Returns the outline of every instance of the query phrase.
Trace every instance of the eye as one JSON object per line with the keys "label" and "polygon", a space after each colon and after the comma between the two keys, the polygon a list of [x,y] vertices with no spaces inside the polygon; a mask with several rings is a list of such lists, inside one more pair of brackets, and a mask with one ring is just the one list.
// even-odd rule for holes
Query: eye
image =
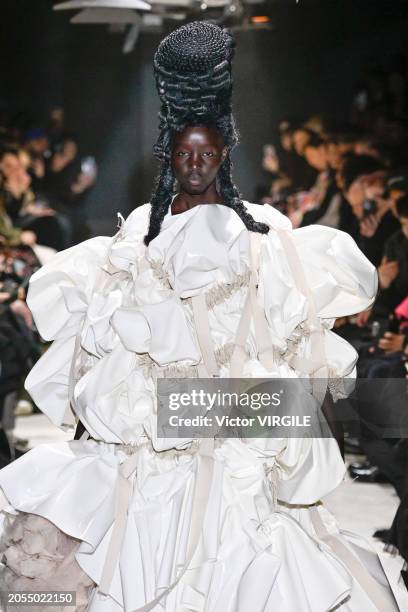
{"label": "eye", "polygon": [[215,153],[211,151],[208,151],[203,153],[203,156],[208,157],[214,157],[215,155]]}
{"label": "eye", "polygon": [[189,155],[190,154],[186,151],[178,151],[176,155],[179,157],[184,157]]}

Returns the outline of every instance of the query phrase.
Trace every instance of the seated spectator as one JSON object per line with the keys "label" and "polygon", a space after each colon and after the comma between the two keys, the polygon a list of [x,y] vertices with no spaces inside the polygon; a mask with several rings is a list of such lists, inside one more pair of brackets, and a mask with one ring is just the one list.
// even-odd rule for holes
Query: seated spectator
{"label": "seated spectator", "polygon": [[3,465],[14,458],[14,438],[13,433],[15,417],[15,408],[18,401],[22,378],[26,375],[39,355],[39,351],[34,338],[34,326],[31,313],[25,301],[27,287],[30,276],[40,267],[40,263],[31,249],[27,247],[0,247],[0,438],[0,463]]}
{"label": "seated spectator", "polygon": [[329,165],[328,158],[328,152],[326,143],[317,136],[313,135],[306,147],[304,152],[305,158],[309,165],[319,172],[315,183],[313,187],[309,192],[310,199],[303,212],[303,216],[300,225],[304,226],[316,223],[333,227],[337,227],[339,222],[339,216],[338,211],[340,203],[340,197],[334,174]]}
{"label": "seated spectator", "polygon": [[[357,321],[360,326],[366,325],[370,318],[386,318],[408,294],[408,196],[405,196],[396,202],[396,214],[401,226],[399,230],[386,240],[381,263],[378,268],[379,286],[379,293],[373,307],[369,310],[362,313],[357,317]],[[388,340],[385,339],[381,348],[385,349],[391,341],[391,334],[388,332]],[[396,351],[400,349],[394,347]]]}
{"label": "seated spectator", "polygon": [[29,162],[26,168],[31,177],[32,187],[35,193],[41,194],[45,173],[45,165],[46,157],[49,152],[49,141],[45,131],[40,128],[32,128],[26,132],[23,141],[23,150],[28,156]]}
{"label": "seated spectator", "polygon": [[353,236],[363,252],[374,265],[378,266],[381,262],[383,245],[386,239],[399,229],[399,223],[392,209],[392,201],[384,198],[386,182],[386,174],[384,166],[377,160],[370,156],[362,155],[353,155],[348,157],[341,171],[341,175],[344,195],[353,212],[353,217],[348,219],[348,226],[347,231]]}
{"label": "seated spectator", "polygon": [[71,243],[86,239],[89,233],[85,218],[83,195],[94,185],[96,178],[96,166],[93,160],[81,160],[78,155],[78,142],[73,136],[65,135],[54,147],[54,151],[47,168],[44,183],[44,193],[51,206],[56,209],[64,219],[66,231],[71,231],[70,239]]}
{"label": "seated spectator", "polygon": [[[64,238],[60,219],[55,216],[55,211],[47,205],[36,201],[35,195],[31,189],[31,179],[22,164],[18,149],[12,148],[5,148],[0,153],[0,167],[1,179],[0,190],[1,212],[3,231],[10,233],[11,228],[17,228],[30,231],[37,235],[37,241],[43,245],[58,250],[71,246]],[[12,238],[10,234],[7,239]]]}
{"label": "seated spectator", "polygon": [[312,188],[317,178],[317,171],[311,166],[307,162],[304,156],[306,147],[309,142],[315,133],[305,127],[301,126],[293,130],[293,143],[295,152],[297,155],[296,174],[293,178],[293,183],[295,190],[299,191],[300,190],[306,191]]}
{"label": "seated spectator", "polygon": [[401,228],[386,241],[384,248],[384,254],[381,264],[378,269],[380,286],[382,291],[381,301],[388,310],[393,309],[408,295],[408,198],[406,195],[396,203],[396,209],[397,215]]}

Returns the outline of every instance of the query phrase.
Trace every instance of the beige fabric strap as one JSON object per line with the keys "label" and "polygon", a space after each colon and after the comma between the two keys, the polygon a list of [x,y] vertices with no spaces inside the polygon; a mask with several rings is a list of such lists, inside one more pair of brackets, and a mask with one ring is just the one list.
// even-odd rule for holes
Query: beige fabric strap
{"label": "beige fabric strap", "polygon": [[251,321],[253,320],[259,362],[268,370],[273,369],[274,359],[273,347],[269,330],[263,309],[259,304],[257,298],[257,293],[258,273],[262,234],[250,232],[249,260],[250,268],[250,275],[248,291],[243,310],[237,329],[234,344],[234,348],[230,364],[230,378],[237,378],[242,375],[245,360],[247,356],[245,348],[249,333]]}
{"label": "beige fabric strap", "polygon": [[[196,456],[198,461],[192,509],[191,521],[186,560],[176,579],[153,600],[133,612],[148,612],[156,607],[158,603],[174,589],[191,565],[196,554],[202,533],[213,476],[214,460],[213,454],[214,450],[214,439],[202,439]],[[108,595],[115,569],[119,561],[121,549],[125,532],[129,505],[132,497],[132,484],[129,479],[136,469],[137,461],[136,452],[121,464],[115,490],[115,515],[113,528],[98,589],[103,594]]]}
{"label": "beige fabric strap", "polygon": [[80,351],[81,338],[82,330],[82,325],[76,336],[73,354],[70,366],[68,381],[68,402],[65,411],[62,424],[76,427],[77,423],[76,417],[73,411],[73,407],[75,406],[75,402],[74,393],[76,381],[75,380],[75,374],[76,364]]}
{"label": "beige fabric strap", "polygon": [[234,347],[230,363],[229,376],[232,378],[239,378],[242,374],[244,363],[247,357],[245,346],[249,334],[251,318],[251,298],[250,291],[249,288],[244,305],[243,311],[238,325],[234,342]]}
{"label": "beige fabric strap", "polygon": [[309,374],[316,372],[326,365],[324,342],[324,334],[323,329],[317,315],[317,311],[314,297],[308,286],[301,261],[292,240],[286,231],[280,230],[277,232],[287,258],[289,266],[296,284],[300,292],[304,295],[308,302],[308,323],[310,333],[311,353],[311,360],[306,360],[310,363],[307,366],[306,361],[294,356],[293,361],[297,361],[297,365],[306,368],[304,371]]}
{"label": "beige fabric strap", "polygon": [[267,370],[273,369],[274,363],[274,352],[270,332],[267,323],[264,310],[259,304],[257,297],[257,291],[259,272],[261,247],[263,236],[262,234],[250,232],[250,264],[251,268],[250,289],[251,308],[254,325],[258,359]]}
{"label": "beige fabric strap", "polygon": [[199,366],[199,373],[200,377],[211,377],[219,375],[219,369],[216,360],[212,343],[209,323],[207,305],[206,307],[205,293],[192,297],[192,307],[196,331],[200,347],[205,369]]}
{"label": "beige fabric strap", "polygon": [[125,533],[126,527],[128,509],[132,494],[132,484],[130,477],[136,469],[137,461],[137,452],[127,458],[120,466],[114,493],[115,499],[115,514],[112,532],[107,551],[98,589],[103,594],[108,595],[110,587],[116,566],[119,560],[123,539]]}
{"label": "beige fabric strap", "polygon": [[307,319],[310,336],[310,358],[306,358],[295,355],[289,359],[289,364],[296,370],[312,377],[315,381],[313,385],[313,394],[320,404],[323,402],[327,391],[328,377],[328,367],[325,349],[324,334],[324,330],[318,318],[316,304],[312,293],[308,286],[302,264],[292,239],[287,231],[279,230],[277,232],[288,261],[289,266],[296,284],[300,292],[304,295],[307,300],[308,306],[308,314]]}
{"label": "beige fabric strap", "polygon": [[356,555],[352,553],[344,543],[336,536],[328,532],[321,518],[316,506],[312,506],[309,510],[314,529],[318,538],[327,544],[335,554],[344,564],[352,576],[359,584],[379,612],[395,612],[395,609],[386,598],[380,588],[377,582],[371,575],[363,564]]}

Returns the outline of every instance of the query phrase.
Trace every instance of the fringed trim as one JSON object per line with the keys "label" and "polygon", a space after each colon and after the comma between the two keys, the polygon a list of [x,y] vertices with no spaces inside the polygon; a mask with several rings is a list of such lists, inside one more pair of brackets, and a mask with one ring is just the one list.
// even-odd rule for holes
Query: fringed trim
{"label": "fringed trim", "polygon": [[279,468],[275,462],[273,465],[269,465],[266,463],[264,463],[265,476],[269,485],[272,499],[273,509],[275,511],[277,510],[278,502],[278,487],[280,476],[279,472]]}
{"label": "fringed trim", "polygon": [[[166,366],[159,366],[147,353],[142,355],[138,355],[138,366],[143,369],[145,375],[155,378],[199,378],[198,367],[197,365],[185,365],[173,364]],[[230,362],[234,348],[234,343],[226,343],[214,351],[216,361],[218,366],[220,367],[224,366]]]}
{"label": "fringed trim", "polygon": [[310,337],[310,331],[307,326],[308,325],[304,322],[297,325],[287,340],[287,344],[285,349],[281,355],[282,358],[286,360],[290,358],[293,355],[297,354],[299,348],[302,341]]}
{"label": "fringed trim", "polygon": [[164,288],[171,289],[171,285],[169,280],[169,276],[167,272],[164,268],[161,261],[157,260],[150,260],[149,263],[153,273],[153,275],[156,279],[160,281]]}
{"label": "fringed trim", "polygon": [[234,294],[243,287],[249,287],[250,273],[248,269],[244,274],[236,275],[232,283],[220,283],[211,288],[205,295],[206,303],[208,309],[212,309],[216,306],[226,301]]}
{"label": "fringed trim", "polygon": [[[211,288],[205,295],[206,305],[209,310],[226,301],[239,290],[243,287],[249,287],[250,272],[248,269],[245,273],[236,275],[233,281],[229,283],[220,283]],[[169,289],[171,286],[168,274],[159,260],[149,261],[153,274],[156,279],[160,281],[164,288]],[[183,302],[191,305],[191,298],[186,298]]]}
{"label": "fringed trim", "polygon": [[339,400],[348,398],[349,393],[348,386],[346,382],[347,379],[350,383],[350,379],[341,378],[337,376],[335,371],[331,368],[329,368],[328,375],[328,388],[332,397],[333,401],[336,402]]}

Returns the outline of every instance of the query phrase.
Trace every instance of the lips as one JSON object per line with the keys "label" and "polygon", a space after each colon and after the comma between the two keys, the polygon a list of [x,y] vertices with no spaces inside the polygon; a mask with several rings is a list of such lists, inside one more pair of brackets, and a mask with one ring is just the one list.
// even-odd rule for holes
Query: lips
{"label": "lips", "polygon": [[191,173],[188,177],[188,182],[192,185],[198,185],[202,182],[202,178],[200,174],[196,173]]}

